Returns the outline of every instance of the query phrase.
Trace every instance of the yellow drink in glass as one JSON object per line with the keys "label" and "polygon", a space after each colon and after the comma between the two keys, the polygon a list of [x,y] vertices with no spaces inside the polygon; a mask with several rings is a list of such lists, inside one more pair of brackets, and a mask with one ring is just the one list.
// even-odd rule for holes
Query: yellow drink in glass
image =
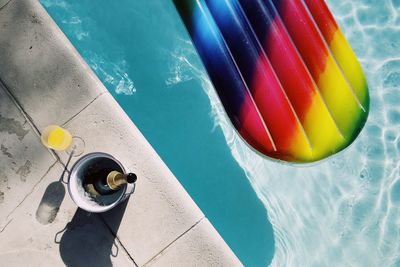
{"label": "yellow drink in glass", "polygon": [[41,140],[44,145],[49,148],[52,149],[60,151],[67,150],[72,144],[72,136],[70,132],[56,125],[50,125],[44,129],[41,136]]}

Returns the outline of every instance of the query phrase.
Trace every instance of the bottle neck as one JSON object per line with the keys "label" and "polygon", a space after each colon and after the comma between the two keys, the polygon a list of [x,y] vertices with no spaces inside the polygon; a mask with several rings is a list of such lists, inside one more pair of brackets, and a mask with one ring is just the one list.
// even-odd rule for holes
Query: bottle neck
{"label": "bottle neck", "polygon": [[113,171],[109,173],[107,177],[107,183],[110,189],[114,190],[118,190],[122,185],[127,183],[127,175],[125,174],[123,174],[117,171]]}

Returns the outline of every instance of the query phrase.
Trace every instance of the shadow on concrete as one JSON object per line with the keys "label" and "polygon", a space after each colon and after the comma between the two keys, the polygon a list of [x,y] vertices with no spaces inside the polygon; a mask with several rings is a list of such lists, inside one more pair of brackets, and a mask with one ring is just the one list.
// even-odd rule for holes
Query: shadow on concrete
{"label": "shadow on concrete", "polygon": [[56,181],[48,185],[43,196],[36,212],[36,220],[42,224],[48,224],[54,221],[56,217],[62,202],[65,196],[65,188],[62,182]]}
{"label": "shadow on concrete", "polygon": [[53,222],[56,217],[63,200],[65,196],[65,188],[64,184],[67,184],[64,179],[67,174],[68,176],[68,169],[67,169],[73,155],[72,153],[71,153],[66,164],[62,173],[58,181],[53,182],[48,185],[36,211],[36,220],[42,224],[48,224]]}
{"label": "shadow on concrete", "polygon": [[[71,221],[66,225],[64,229],[57,233],[55,237],[55,243],[59,244],[60,254],[65,265],[69,267],[85,267],[89,266],[104,267],[112,266],[111,257],[118,257],[119,247],[115,242],[115,238],[117,233],[129,199],[109,211],[101,214],[90,213],[78,208]],[[62,236],[61,239],[57,240]]]}

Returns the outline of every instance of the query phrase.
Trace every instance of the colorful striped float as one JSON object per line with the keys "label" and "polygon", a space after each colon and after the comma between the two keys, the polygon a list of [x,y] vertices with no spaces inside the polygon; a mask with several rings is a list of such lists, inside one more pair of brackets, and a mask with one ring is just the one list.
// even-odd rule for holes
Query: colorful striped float
{"label": "colorful striped float", "polygon": [[244,140],[257,151],[269,157],[290,162],[313,162],[327,157],[343,149],[352,143],[361,130],[368,116],[369,102],[368,87],[360,65],[355,55],[340,30],[323,0],[173,0],[182,18],[230,120]]}

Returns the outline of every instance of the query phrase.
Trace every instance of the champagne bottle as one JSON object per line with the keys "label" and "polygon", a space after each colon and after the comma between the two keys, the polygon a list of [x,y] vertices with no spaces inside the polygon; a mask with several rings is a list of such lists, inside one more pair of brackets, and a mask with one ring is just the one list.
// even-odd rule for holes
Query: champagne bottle
{"label": "champagne bottle", "polygon": [[137,178],[136,174],[133,173],[123,174],[117,171],[110,171],[107,176],[97,177],[93,184],[95,190],[101,195],[108,195],[113,193],[120,189],[124,184],[136,182]]}

